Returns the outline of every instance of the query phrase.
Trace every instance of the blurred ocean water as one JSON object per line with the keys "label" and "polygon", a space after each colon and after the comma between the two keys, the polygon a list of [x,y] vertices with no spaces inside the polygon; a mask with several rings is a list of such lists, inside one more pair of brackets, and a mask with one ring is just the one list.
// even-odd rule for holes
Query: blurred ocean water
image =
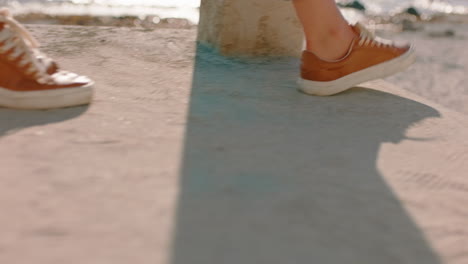
{"label": "blurred ocean water", "polygon": [[[186,18],[194,23],[198,23],[198,8],[200,4],[200,0],[0,0],[0,6],[9,6],[15,13],[36,12],[41,12],[50,14],[81,15],[85,14],[94,15],[113,15],[117,16],[128,15],[139,16],[156,15],[162,18],[170,17],[181,18]],[[468,14],[468,0],[359,0],[366,8],[366,13],[374,15],[387,15],[399,12],[409,7],[415,7],[420,13],[429,15],[438,13],[453,14]],[[349,0],[337,0],[340,2],[349,2]]]}
{"label": "blurred ocean water", "polygon": [[144,17],[150,15],[156,15],[162,18],[183,18],[187,19],[193,23],[198,23],[199,15],[199,10],[200,0],[0,0],[0,6],[5,6],[10,8],[15,14],[36,12],[34,13],[44,13],[54,15],[88,15],[111,16],[137,16]]}

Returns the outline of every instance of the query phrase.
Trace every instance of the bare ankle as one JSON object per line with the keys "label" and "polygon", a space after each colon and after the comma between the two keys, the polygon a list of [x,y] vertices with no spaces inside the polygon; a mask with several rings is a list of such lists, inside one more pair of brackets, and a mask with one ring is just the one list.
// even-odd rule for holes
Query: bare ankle
{"label": "bare ankle", "polygon": [[312,52],[321,58],[329,60],[334,60],[339,59],[346,55],[348,51],[352,41],[356,37],[356,33],[348,25],[343,26],[331,28],[324,32],[320,34],[315,34],[312,36],[307,38],[307,50]]}

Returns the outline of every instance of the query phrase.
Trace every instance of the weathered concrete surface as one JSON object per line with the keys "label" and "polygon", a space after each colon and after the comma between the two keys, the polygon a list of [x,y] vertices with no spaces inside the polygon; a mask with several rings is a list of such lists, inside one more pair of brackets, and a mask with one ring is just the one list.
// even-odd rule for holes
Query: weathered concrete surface
{"label": "weathered concrete surface", "polygon": [[295,263],[464,264],[468,262],[468,177],[468,122],[466,117],[382,81],[366,84],[340,95],[326,98],[309,97],[296,91],[294,81],[297,74],[297,59],[252,61],[248,63],[221,57],[204,48],[195,49],[195,30],[140,31],[133,29],[33,26],[33,32],[44,44],[44,50],[60,61],[63,66],[91,76],[97,81],[96,98],[90,107],[38,112],[29,112],[0,109],[0,248],[0,263],[28,264],[32,263],[51,264],[118,264]]}
{"label": "weathered concrete surface", "polygon": [[296,56],[300,53],[303,46],[303,37],[302,28],[295,15],[291,2],[266,0],[202,0],[200,10],[201,15],[200,20],[198,38],[200,42],[211,45],[217,49],[223,54],[228,55],[287,55]]}

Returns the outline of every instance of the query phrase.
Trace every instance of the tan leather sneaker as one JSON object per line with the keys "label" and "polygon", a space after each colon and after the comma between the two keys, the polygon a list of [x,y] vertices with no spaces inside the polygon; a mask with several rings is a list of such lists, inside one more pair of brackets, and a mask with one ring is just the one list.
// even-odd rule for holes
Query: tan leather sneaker
{"label": "tan leather sneaker", "polygon": [[399,46],[390,41],[376,37],[361,25],[357,24],[352,26],[353,30],[357,33],[358,37],[353,40],[347,53],[343,58],[333,61],[321,59],[313,53],[308,51],[304,51],[302,56],[301,77],[298,81],[299,89],[308,94],[322,96],[326,96],[336,94],[346,90],[358,84],[375,79],[383,78],[404,70],[414,63],[415,59],[413,48],[409,45],[403,46]]}
{"label": "tan leather sneaker", "polygon": [[23,26],[13,19],[8,9],[2,7],[0,10],[0,107],[16,108],[21,109],[45,109],[74,106],[87,104],[91,101],[93,92],[93,82],[86,77],[58,69],[57,64],[38,50],[38,43]]}

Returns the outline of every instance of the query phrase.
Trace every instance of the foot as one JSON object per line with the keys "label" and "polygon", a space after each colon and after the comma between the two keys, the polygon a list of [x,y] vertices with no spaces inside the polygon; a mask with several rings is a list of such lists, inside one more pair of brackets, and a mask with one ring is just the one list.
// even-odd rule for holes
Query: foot
{"label": "foot", "polygon": [[298,81],[299,89],[308,94],[322,96],[326,96],[336,94],[351,88],[356,85],[364,82],[389,76],[406,69],[415,61],[415,56],[411,46],[398,46],[387,40],[377,38],[360,24],[351,26],[358,36],[352,42],[347,53],[343,58],[336,60],[327,60],[321,58],[309,51],[304,51],[302,56],[301,77]]}
{"label": "foot", "polygon": [[87,104],[91,101],[93,92],[92,88],[93,82],[86,77],[69,72],[60,70],[56,63],[38,50],[38,42],[31,36],[29,32],[14,19],[6,8],[0,8],[0,107],[4,107],[22,109],[46,109],[75,106],[80,105]]}

